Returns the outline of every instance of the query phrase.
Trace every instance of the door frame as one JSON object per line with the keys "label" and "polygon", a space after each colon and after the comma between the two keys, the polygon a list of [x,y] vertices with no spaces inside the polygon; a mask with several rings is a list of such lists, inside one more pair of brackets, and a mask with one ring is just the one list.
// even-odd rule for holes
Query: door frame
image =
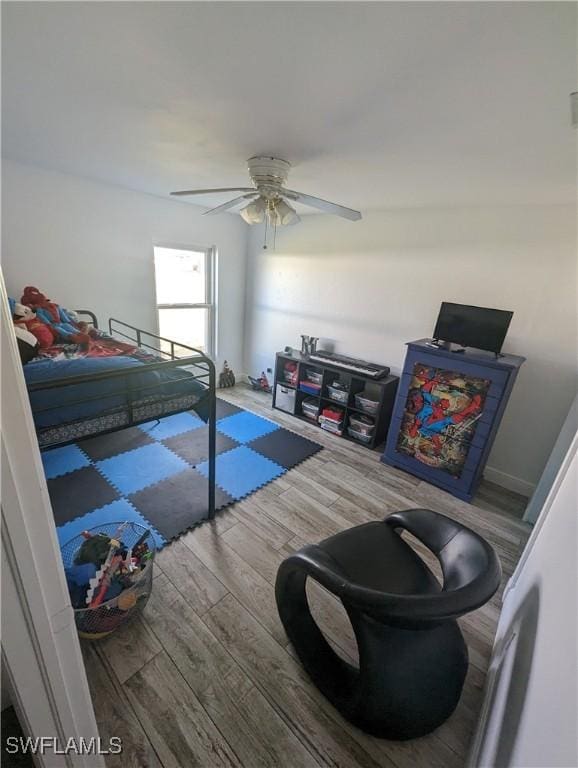
{"label": "door frame", "polygon": [[[64,572],[56,530],[15,336],[3,277],[0,271],[2,435],[2,517],[2,663],[9,682],[11,697],[26,736],[57,738],[56,749],[65,749],[69,739],[90,741],[99,735]],[[45,754],[36,754],[35,763],[43,768],[104,768],[104,758],[97,754],[59,754],[45,744]]]}

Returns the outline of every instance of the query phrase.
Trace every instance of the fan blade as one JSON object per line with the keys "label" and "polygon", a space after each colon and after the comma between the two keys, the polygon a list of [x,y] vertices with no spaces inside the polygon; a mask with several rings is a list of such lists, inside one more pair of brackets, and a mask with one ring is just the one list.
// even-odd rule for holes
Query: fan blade
{"label": "fan blade", "polygon": [[254,198],[259,196],[258,192],[254,191],[253,193],[240,196],[214,208],[208,210],[203,213],[203,215],[211,215],[219,213],[227,210],[245,201],[245,200]]}
{"label": "fan blade", "polygon": [[360,212],[322,199],[294,191],[282,188],[281,194],[293,200],[318,209],[328,213],[332,214],[354,221],[361,219],[362,217]]}
{"label": "fan blade", "polygon": [[201,195],[205,194],[225,192],[254,192],[256,188],[252,187],[253,188],[219,188],[207,189],[185,190],[177,191],[169,193],[173,196]]}

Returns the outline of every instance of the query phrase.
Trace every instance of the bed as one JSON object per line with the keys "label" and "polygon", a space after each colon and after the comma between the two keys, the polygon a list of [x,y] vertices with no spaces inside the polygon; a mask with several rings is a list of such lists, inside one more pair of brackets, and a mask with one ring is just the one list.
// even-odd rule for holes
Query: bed
{"label": "bed", "polygon": [[143,330],[114,318],[109,319],[108,334],[99,330],[97,317],[89,310],[78,310],[79,317],[86,318],[91,328],[91,340],[88,345],[66,344],[55,345],[25,365],[24,372],[40,448],[45,448],[72,443],[85,437],[92,437],[192,409],[208,424],[209,476],[209,518],[215,517],[216,399],[216,375],[213,361],[199,350]]}

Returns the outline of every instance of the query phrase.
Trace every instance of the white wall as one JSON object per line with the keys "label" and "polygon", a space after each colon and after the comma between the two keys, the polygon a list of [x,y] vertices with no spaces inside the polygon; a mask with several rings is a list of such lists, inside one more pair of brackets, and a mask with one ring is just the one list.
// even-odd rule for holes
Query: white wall
{"label": "white wall", "polygon": [[578,489],[578,433],[567,451],[521,559],[506,588],[486,684],[485,699],[477,732],[468,764],[469,768],[573,768],[578,765],[577,723],[578,719],[578,618],[576,610],[578,599],[578,567],[576,558]]}
{"label": "white wall", "polygon": [[8,293],[18,299],[24,285],[34,285],[65,307],[93,309],[102,325],[112,316],[149,330],[155,330],[153,244],[160,243],[206,246],[216,245],[218,250],[218,359],[228,359],[236,372],[242,369],[242,358],[247,226],[238,216],[203,217],[201,209],[178,201],[168,200],[4,160],[2,170],[2,262]]}
{"label": "white wall", "polygon": [[23,285],[33,284],[64,305],[93,308],[103,321],[111,315],[148,328],[155,329],[152,246],[156,241],[219,247],[218,360],[229,359],[235,370],[257,373],[273,363],[274,353],[288,344],[298,346],[300,333],[311,333],[335,344],[335,350],[389,364],[396,373],[401,369],[405,352],[403,342],[430,334],[442,299],[515,310],[505,349],[528,357],[520,374],[489,461],[487,477],[530,494],[542,470],[575,393],[578,378],[575,209],[571,206],[367,212],[361,222],[353,223],[326,216],[306,216],[298,226],[278,231],[277,250],[262,251],[262,228],[251,228],[247,263],[247,226],[236,216],[205,217],[193,206],[4,160],[3,165],[3,268],[9,292],[18,298]]}
{"label": "white wall", "polygon": [[399,373],[405,356],[404,342],[431,335],[441,300],[514,310],[514,316],[504,349],[528,357],[520,373],[488,463],[487,478],[529,494],[538,479],[576,391],[578,377],[577,338],[576,214],[573,206],[435,210],[421,209],[364,213],[364,220],[354,223],[326,216],[306,216],[298,226],[278,230],[276,250],[262,251],[262,230],[254,228],[250,235],[246,324],[246,370],[257,372],[272,364],[274,353],[288,345],[299,347],[301,333],[316,335],[335,344],[336,351],[384,363]]}

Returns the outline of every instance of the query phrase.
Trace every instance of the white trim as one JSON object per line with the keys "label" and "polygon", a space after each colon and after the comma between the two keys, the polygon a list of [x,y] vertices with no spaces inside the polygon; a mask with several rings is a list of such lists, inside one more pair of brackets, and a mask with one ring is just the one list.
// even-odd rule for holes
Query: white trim
{"label": "white trim", "polygon": [[207,255],[207,277],[208,281],[207,292],[207,296],[211,304],[211,309],[209,313],[209,326],[210,348],[208,354],[213,361],[217,360],[218,354],[218,340],[217,329],[218,307],[217,299],[218,293],[218,275],[217,266],[218,252],[216,246],[211,246]]}
{"label": "white trim", "polygon": [[[61,740],[98,738],[98,732],[65,578],[45,479],[9,309],[3,278],[0,272],[0,300],[2,355],[2,632],[2,657],[22,723],[32,737],[57,737]],[[66,756],[50,754],[36,757],[38,766],[86,768],[105,768],[102,756],[70,755]]]}
{"label": "white trim", "polygon": [[486,466],[484,470],[484,478],[506,489],[523,495],[527,497],[531,497],[535,490],[536,484],[532,483],[489,466]]}
{"label": "white trim", "polygon": [[551,508],[555,501],[560,488],[564,482],[570,467],[575,457],[578,453],[578,432],[575,432],[571,443],[564,457],[541,510],[520,558],[512,575],[506,585],[503,593],[502,602],[505,600],[506,596],[516,585],[523,571],[526,562],[545,524]]}
{"label": "white trim", "polygon": [[153,248],[162,248],[178,250],[193,251],[200,253],[206,252],[213,247],[208,245],[188,244],[174,242],[160,241],[155,241],[153,244]]}

